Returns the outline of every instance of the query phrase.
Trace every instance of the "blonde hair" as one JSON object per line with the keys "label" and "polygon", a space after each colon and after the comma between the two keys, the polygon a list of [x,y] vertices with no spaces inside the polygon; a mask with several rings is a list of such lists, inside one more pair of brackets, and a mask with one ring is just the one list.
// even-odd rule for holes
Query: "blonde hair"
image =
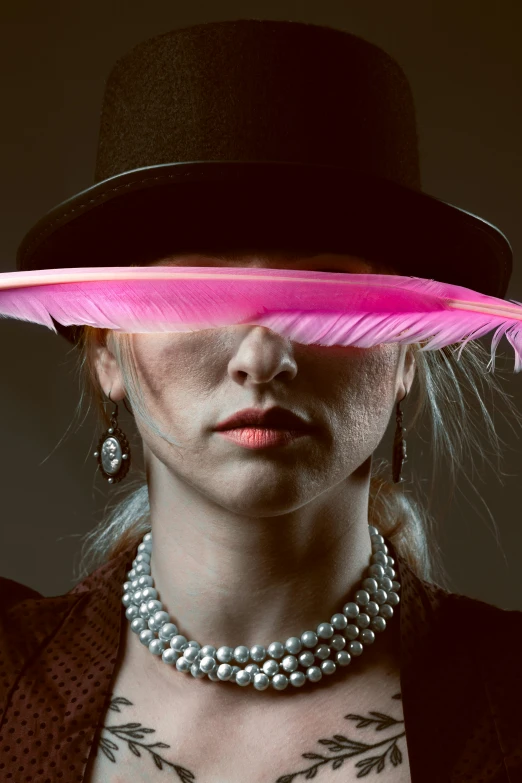
{"label": "blonde hair", "polygon": [[[415,380],[409,394],[404,424],[407,428],[407,443],[419,423],[428,425],[428,442],[431,447],[434,467],[428,496],[413,476],[420,499],[402,484],[393,484],[390,463],[387,459],[373,460],[369,491],[369,524],[375,525],[419,577],[450,589],[437,538],[435,519],[431,509],[438,484],[438,471],[443,468],[449,475],[444,478],[444,498],[451,500],[459,472],[476,492],[476,487],[463,469],[466,458],[470,458],[474,469],[474,455],[478,454],[491,465],[490,459],[486,457],[485,442],[492,444],[492,456],[499,459],[506,444],[500,439],[483,396],[485,386],[490,394],[498,394],[519,425],[521,421],[520,413],[491,371],[485,367],[491,356],[479,341],[469,341],[457,358],[458,346],[426,351],[421,350],[425,343],[413,343],[407,347],[413,351],[416,364]],[[98,525],[82,537],[83,541],[77,579],[82,579],[95,569],[132,545],[136,548],[151,527],[148,487],[145,471],[134,468],[135,478],[125,478],[123,485],[116,484]],[[80,380],[81,394],[76,413],[78,417],[86,400],[88,407],[86,417],[94,405],[101,432],[107,428],[113,407],[110,403],[107,412],[94,361],[94,346],[106,344],[114,355],[122,373],[126,395],[134,416],[139,415],[150,429],[171,443],[176,443],[159,429],[148,413],[140,385],[132,350],[132,335],[84,325],[79,337],[77,370]]]}

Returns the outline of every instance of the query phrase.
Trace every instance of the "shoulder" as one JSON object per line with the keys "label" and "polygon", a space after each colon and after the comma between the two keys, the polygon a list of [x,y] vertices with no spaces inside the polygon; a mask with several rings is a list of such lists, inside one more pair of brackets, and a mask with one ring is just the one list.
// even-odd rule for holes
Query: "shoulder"
{"label": "shoulder", "polygon": [[8,613],[18,603],[28,598],[43,598],[42,594],[30,587],[14,580],[0,576],[0,614]]}
{"label": "shoulder", "polygon": [[[404,645],[408,648],[413,646],[422,660],[426,654],[435,650],[446,657],[450,652],[453,660],[458,658],[478,666],[485,673],[503,664],[510,670],[515,669],[515,677],[519,682],[522,675],[522,669],[517,662],[522,646],[522,610],[505,608],[480,599],[449,590],[433,581],[429,581],[414,573],[407,564],[402,564],[403,592],[401,603],[401,625]],[[445,647],[450,639],[450,648]],[[410,644],[412,637],[416,642]]]}
{"label": "shoulder", "polygon": [[424,594],[431,605],[434,633],[440,638],[451,639],[453,649],[459,650],[470,664],[473,660],[476,665],[476,670],[481,672],[485,682],[490,684],[495,693],[495,698],[506,698],[510,688],[522,697],[522,666],[520,666],[520,651],[522,647],[522,610],[504,608],[470,596],[448,591],[438,585],[421,580]]}
{"label": "shoulder", "polygon": [[28,663],[41,653],[42,648],[60,626],[64,618],[79,600],[80,596],[69,593],[61,596],[47,597],[31,587],[5,577],[0,577],[0,668],[4,675],[0,680],[0,703],[4,700],[5,696]]}
{"label": "shoulder", "polygon": [[[128,555],[124,553],[120,557],[101,566],[66,593],[54,596],[45,596],[33,588],[5,577],[0,577],[0,664],[0,668],[15,676],[36,657],[59,635],[75,634],[89,627],[89,635],[93,636],[106,630],[107,625],[118,627],[118,616],[122,609],[121,598],[121,588],[125,578]],[[0,691],[2,685],[0,677]]]}

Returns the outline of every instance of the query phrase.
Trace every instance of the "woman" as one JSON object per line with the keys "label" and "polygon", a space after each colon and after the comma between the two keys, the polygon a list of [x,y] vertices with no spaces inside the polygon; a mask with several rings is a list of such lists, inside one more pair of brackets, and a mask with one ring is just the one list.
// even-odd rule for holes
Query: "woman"
{"label": "woman", "polygon": [[[259,324],[237,324],[185,333],[130,333],[64,322],[55,327],[79,347],[80,367],[108,427],[94,452],[102,475],[113,484],[127,479],[133,448],[118,428],[118,404],[128,400],[143,447],[145,478],[89,538],[99,565],[66,595],[49,598],[4,579],[2,768],[5,779],[102,781],[160,779],[235,781],[349,780],[385,771],[391,781],[438,781],[451,779],[514,780],[522,771],[522,734],[508,695],[522,692],[517,656],[522,634],[522,614],[451,593],[431,580],[436,560],[427,513],[399,487],[405,443],[400,404],[419,384],[417,415],[431,402],[435,436],[443,437],[435,408],[439,398],[456,399],[454,438],[468,415],[459,383],[459,368],[472,384],[481,376],[479,347],[470,345],[460,366],[448,350],[422,354],[420,344],[381,343],[372,347],[303,345]],[[24,240],[18,258],[22,271],[70,266],[71,241],[77,266],[101,266],[222,267],[396,274],[422,272],[422,277],[471,282],[486,293],[505,294],[509,247],[497,229],[415,190],[416,160],[409,93],[402,73],[382,51],[348,34],[308,25],[243,20],[187,28],[147,41],[116,66],[106,92],[95,188],[49,214]],[[324,85],[352,76],[350,99],[358,108],[337,139],[333,90],[323,147],[310,125],[323,110]],[[392,481],[373,472],[372,457],[395,410],[398,417]],[[178,68],[183,59],[195,93],[211,85],[204,108],[220,106],[237,146],[233,153],[223,126],[192,106]],[[167,152],[168,102],[177,84],[176,114],[186,110],[183,141]],[[314,168],[333,148],[346,156],[342,181]],[[314,51],[315,87],[298,95],[299,84],[312,85],[290,55]],[[484,654],[484,629],[498,627],[507,643],[497,645],[493,661]],[[316,144],[316,162],[279,168],[269,161],[301,161]],[[194,133],[204,128],[216,146],[190,147]],[[328,59],[336,49],[349,54],[344,75]],[[255,127],[256,141],[245,154],[243,132]],[[316,103],[307,125],[296,109],[310,108],[311,94]],[[262,101],[253,109],[242,92],[245,86]],[[259,106],[273,113],[260,132]],[[267,72],[275,60],[280,96]],[[207,161],[205,187],[197,186],[202,161]],[[189,179],[166,190],[166,177]],[[269,176],[259,175],[254,150]],[[353,210],[347,235],[346,206]],[[436,238],[448,247],[442,259]],[[473,248],[473,265],[463,263]],[[110,422],[103,408],[109,397]]]}

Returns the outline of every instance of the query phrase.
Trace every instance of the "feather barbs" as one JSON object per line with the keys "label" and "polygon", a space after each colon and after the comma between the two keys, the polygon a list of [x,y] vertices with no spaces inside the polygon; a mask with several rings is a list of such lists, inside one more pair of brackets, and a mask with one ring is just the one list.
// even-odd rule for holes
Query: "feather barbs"
{"label": "feather barbs", "polygon": [[52,319],[65,326],[82,325],[128,332],[185,332],[237,324],[261,324],[291,339],[304,344],[371,346],[388,342],[406,343],[428,341],[420,350],[433,350],[463,340],[462,346],[494,329],[491,364],[501,337],[505,335],[515,352],[515,372],[522,370],[522,303],[484,295],[471,289],[430,279],[397,275],[311,271],[294,269],[160,266],[137,267],[87,267],[0,273],[0,316],[40,323],[57,332]]}

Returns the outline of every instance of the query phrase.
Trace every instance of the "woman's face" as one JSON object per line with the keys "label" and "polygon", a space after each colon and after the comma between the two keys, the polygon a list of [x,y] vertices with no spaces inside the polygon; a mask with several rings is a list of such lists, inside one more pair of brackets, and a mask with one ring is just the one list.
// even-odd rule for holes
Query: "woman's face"
{"label": "woman's face", "polygon": [[[149,414],[181,446],[171,445],[153,432],[136,416],[136,423],[143,439],[146,464],[153,460],[164,477],[177,477],[217,504],[236,513],[269,516],[295,510],[352,476],[363,478],[369,473],[370,457],[384,435],[395,404],[410,388],[414,374],[414,360],[406,346],[383,344],[372,348],[308,345],[299,344],[257,325],[238,325],[186,333],[135,333],[132,338],[138,375]],[[219,422],[246,408],[270,408],[276,405],[290,410],[313,425],[313,431],[282,446],[252,450],[231,442],[213,430]],[[227,262],[189,253],[156,261],[153,265],[220,266],[312,269],[345,272],[371,272],[366,262],[343,254],[324,254],[309,258],[251,254]],[[104,392],[119,401],[125,394],[122,376],[109,350],[101,348],[97,361],[98,373]]]}

